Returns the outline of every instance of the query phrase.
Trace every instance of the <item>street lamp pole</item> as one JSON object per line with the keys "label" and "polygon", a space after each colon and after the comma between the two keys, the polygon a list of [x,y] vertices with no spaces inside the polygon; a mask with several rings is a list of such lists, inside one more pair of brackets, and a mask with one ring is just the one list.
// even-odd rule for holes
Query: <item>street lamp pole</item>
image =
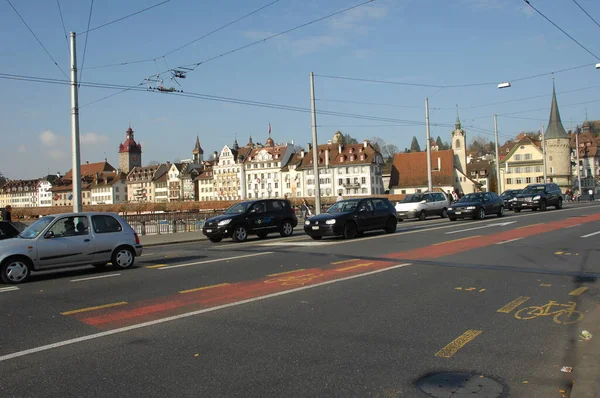
{"label": "street lamp pole", "polygon": [[575,132],[576,138],[576,163],[577,161],[576,168],[578,180],[578,193],[580,197],[581,195],[582,190],[581,185],[581,178],[580,167],[579,146],[579,142],[578,137],[579,133],[577,131]]}
{"label": "street lamp pole", "polygon": [[321,206],[320,190],[320,186],[318,164],[318,155],[317,132],[316,110],[315,105],[314,80],[314,73],[310,71],[310,86],[311,104],[312,126],[312,138],[313,160],[314,183],[315,189],[315,215],[320,214]]}
{"label": "street lamp pole", "polygon": [[546,153],[545,137],[544,126],[542,126],[542,142],[543,162],[543,173],[544,183],[548,182],[547,181]]}
{"label": "street lamp pole", "polygon": [[72,178],[73,212],[77,213],[82,211],[81,196],[81,182],[80,159],[79,115],[78,98],[77,66],[76,49],[76,32],[70,32],[70,36],[71,86],[71,127],[72,149]]}
{"label": "street lamp pole", "polygon": [[427,164],[428,190],[429,191],[433,190],[432,176],[431,163],[431,146],[430,129],[429,110],[428,99],[426,96],[425,102],[426,124],[426,142]]}
{"label": "street lamp pole", "polygon": [[497,116],[495,113],[493,116],[494,124],[495,146],[496,167],[497,187],[497,193],[499,194],[502,192],[501,189],[500,162],[499,155],[499,142],[498,135],[497,120]]}

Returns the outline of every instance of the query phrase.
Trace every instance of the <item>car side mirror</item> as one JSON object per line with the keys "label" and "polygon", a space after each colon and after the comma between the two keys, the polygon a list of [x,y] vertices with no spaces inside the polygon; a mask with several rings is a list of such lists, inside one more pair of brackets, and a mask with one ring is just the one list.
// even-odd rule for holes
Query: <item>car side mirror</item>
{"label": "car side mirror", "polygon": [[54,238],[54,233],[51,231],[47,231],[44,235],[44,239],[49,239]]}

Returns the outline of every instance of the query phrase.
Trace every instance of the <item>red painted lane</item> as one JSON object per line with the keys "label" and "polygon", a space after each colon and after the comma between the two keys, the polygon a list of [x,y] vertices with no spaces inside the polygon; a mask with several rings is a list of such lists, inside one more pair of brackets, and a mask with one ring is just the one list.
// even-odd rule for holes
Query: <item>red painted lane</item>
{"label": "red painted lane", "polygon": [[558,230],[573,225],[600,221],[600,213],[588,216],[574,218],[482,236],[475,238],[449,241],[425,247],[384,255],[389,260],[377,261],[358,259],[332,267],[328,264],[323,269],[316,268],[262,278],[257,280],[245,281],[184,294],[176,294],[132,303],[126,307],[114,307],[94,311],[92,316],[87,313],[75,314],[74,317],[89,325],[104,329],[111,329],[205,308],[226,304],[315,284],[348,276],[391,267],[404,260],[437,258],[492,245],[496,243]]}

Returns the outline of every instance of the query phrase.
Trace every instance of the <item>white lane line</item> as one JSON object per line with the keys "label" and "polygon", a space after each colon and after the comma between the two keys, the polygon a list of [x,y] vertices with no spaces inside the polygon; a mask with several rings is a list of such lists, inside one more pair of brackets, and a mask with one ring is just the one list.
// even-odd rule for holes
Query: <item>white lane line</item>
{"label": "white lane line", "polygon": [[581,236],[581,238],[586,238],[596,235],[600,234],[600,231],[596,231],[598,232],[594,232],[586,235]]}
{"label": "white lane line", "polygon": [[581,224],[574,224],[576,225],[573,225],[569,226],[563,228],[566,229],[577,227],[583,225]]}
{"label": "white lane line", "polygon": [[277,242],[262,244],[259,246],[321,246],[328,245],[333,243],[335,242],[314,242],[308,241],[306,242]]}
{"label": "white lane line", "polygon": [[501,223],[491,224],[483,226],[476,227],[465,229],[447,232],[445,233],[448,234],[452,234],[464,232],[486,228],[498,226],[504,226],[512,224],[518,222],[516,221],[508,221],[510,222],[505,222]]}
{"label": "white lane line", "polygon": [[360,274],[354,275],[301,287],[236,302],[203,309],[177,315],[156,320],[98,333],[92,334],[37,347],[0,356],[0,362],[6,361],[12,359],[25,356],[44,351],[107,336],[156,325],[206,313],[267,299],[327,285],[372,275],[379,273],[397,269],[411,265],[411,263],[404,263],[397,265]]}
{"label": "white lane line", "polygon": [[19,288],[15,286],[10,286],[12,287],[8,287],[0,288],[0,293],[5,292],[19,290]]}
{"label": "white lane line", "polygon": [[520,238],[516,238],[508,240],[495,243],[497,245],[505,244],[508,243],[520,240],[524,238],[525,237],[518,237]]}
{"label": "white lane line", "polygon": [[197,262],[181,264],[172,265],[156,268],[161,270],[168,269],[184,267],[203,264],[218,262],[223,261],[233,260],[242,258],[246,258],[265,255],[269,254],[273,254],[275,252],[262,252],[253,254],[236,256],[232,257],[223,258],[208,260]]}
{"label": "white lane line", "polygon": [[116,273],[114,274],[102,275],[98,276],[83,278],[76,279],[72,280],[69,281],[71,282],[76,282],[92,280],[97,279],[113,277],[121,275],[120,273]]}

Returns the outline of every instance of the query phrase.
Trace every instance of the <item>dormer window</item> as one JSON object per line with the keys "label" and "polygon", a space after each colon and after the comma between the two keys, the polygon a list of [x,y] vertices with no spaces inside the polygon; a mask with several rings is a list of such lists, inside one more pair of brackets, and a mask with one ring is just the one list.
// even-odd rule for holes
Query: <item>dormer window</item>
{"label": "dormer window", "polygon": [[342,154],[340,157],[340,162],[343,162],[344,161],[344,157]]}
{"label": "dormer window", "polygon": [[[351,155],[350,157],[350,161],[354,161],[355,159],[354,155]],[[351,151],[352,153],[352,150]]]}
{"label": "dormer window", "polygon": [[362,154],[361,153],[360,160],[364,161],[365,160],[365,156],[366,155]]}

